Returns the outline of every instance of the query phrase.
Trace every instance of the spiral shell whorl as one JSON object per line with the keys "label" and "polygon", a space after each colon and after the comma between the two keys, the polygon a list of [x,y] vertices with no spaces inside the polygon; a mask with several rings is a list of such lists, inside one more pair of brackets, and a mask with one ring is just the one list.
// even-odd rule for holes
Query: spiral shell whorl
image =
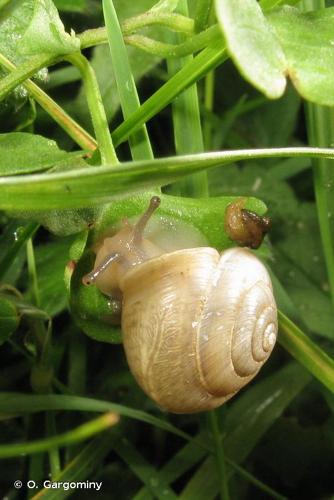
{"label": "spiral shell whorl", "polygon": [[[217,279],[213,280],[214,284],[208,292],[207,304],[203,312],[203,316],[199,338],[200,368],[204,384],[209,392],[218,396],[226,395],[237,391],[253,378],[271,353],[275,343],[277,331],[276,305],[273,296],[270,278],[263,264],[247,249],[235,248],[223,252],[216,271]],[[210,341],[206,341],[208,331],[211,332]]]}

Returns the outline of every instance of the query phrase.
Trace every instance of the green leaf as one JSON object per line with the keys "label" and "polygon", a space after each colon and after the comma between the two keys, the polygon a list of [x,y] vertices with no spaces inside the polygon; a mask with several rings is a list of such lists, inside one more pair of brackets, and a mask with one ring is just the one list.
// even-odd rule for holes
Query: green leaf
{"label": "green leaf", "polygon": [[0,345],[4,343],[9,337],[17,328],[19,324],[19,316],[16,309],[15,305],[9,300],[3,297],[0,297]]}
{"label": "green leaf", "polygon": [[232,59],[244,77],[269,98],[278,98],[283,94],[286,84],[285,72],[286,64],[285,57],[280,44],[274,35],[256,0],[216,0],[216,14],[226,41],[228,50]]}
{"label": "green leaf", "polygon": [[[39,135],[19,132],[14,133],[0,134],[0,175],[4,176],[42,171],[48,169],[56,164],[56,163],[73,157],[73,153],[69,153],[59,149],[55,141],[43,137]],[[82,153],[74,153],[79,156]]]}
{"label": "green leaf", "polygon": [[70,34],[66,33],[63,24],[60,19],[56,8],[51,0],[35,0],[33,15],[24,35],[20,41],[19,47],[19,52],[24,55],[38,55],[41,53],[58,55],[66,55],[76,51],[80,50],[80,41],[75,36],[74,31]]}
{"label": "green leaf", "polygon": [[33,15],[34,4],[34,0],[27,0],[19,1],[15,0],[10,2],[10,4],[5,7],[1,13],[0,22],[0,52],[10,59],[13,63],[17,64],[21,63],[25,59],[18,51],[18,47]]}
{"label": "green leaf", "polygon": [[113,167],[105,166],[99,168],[81,169],[63,173],[41,174],[28,175],[0,178],[1,197],[0,202],[0,208],[7,210],[37,210],[84,207],[106,203],[111,200],[114,196],[124,192],[128,193],[155,186],[159,183],[163,185],[176,180],[180,177],[216,166],[247,159],[296,156],[301,157],[321,157],[334,158],[334,150],[322,148],[272,148],[274,149],[250,150],[244,150],[217,152],[124,163]]}
{"label": "green leaf", "polygon": [[285,6],[280,9],[269,13],[268,20],[278,39],[284,51],[287,63],[286,71],[298,91],[305,99],[328,106],[334,106],[334,72],[333,68],[334,48],[333,42],[334,38],[334,11],[333,7],[305,13],[301,13],[297,8]]}

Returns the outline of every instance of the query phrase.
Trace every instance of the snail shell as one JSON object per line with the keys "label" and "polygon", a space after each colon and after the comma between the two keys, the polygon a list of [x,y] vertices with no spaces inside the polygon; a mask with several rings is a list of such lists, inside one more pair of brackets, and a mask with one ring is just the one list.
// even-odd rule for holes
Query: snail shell
{"label": "snail shell", "polygon": [[179,251],[163,255],[135,267],[125,275],[122,285],[123,295],[122,327],[126,356],[131,370],[143,390],[162,407],[172,412],[183,413],[202,411],[214,408],[224,403],[255,376],[272,351],[276,340],[277,328],[277,313],[270,280],[267,271],[260,261],[246,249],[237,248],[228,250],[221,255],[213,248],[198,248]]}
{"label": "snail shell", "polygon": [[[257,373],[269,356],[275,344],[277,333],[277,311],[270,278],[266,269],[259,259],[246,248],[234,248],[224,251],[221,255],[213,248],[199,247],[158,254],[155,247],[152,258],[126,267],[125,271],[118,275],[118,285],[122,295],[122,328],[124,348],[129,366],[137,381],[144,391],[162,408],[175,413],[192,413],[211,409],[221,405],[248,383]],[[93,279],[97,273],[93,270],[88,276]]]}

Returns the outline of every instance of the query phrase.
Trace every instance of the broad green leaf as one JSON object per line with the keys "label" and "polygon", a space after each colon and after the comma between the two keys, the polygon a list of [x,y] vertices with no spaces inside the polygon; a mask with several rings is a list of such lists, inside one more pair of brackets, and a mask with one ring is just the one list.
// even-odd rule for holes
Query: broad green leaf
{"label": "broad green leaf", "polygon": [[284,51],[287,63],[286,71],[298,91],[305,99],[328,106],[334,106],[334,73],[332,64],[334,56],[334,30],[333,26],[334,16],[334,11],[333,7],[305,13],[301,13],[299,9],[289,6],[285,6],[268,14],[268,20]]}
{"label": "broad green leaf", "polygon": [[17,328],[19,324],[19,316],[16,308],[14,304],[9,300],[3,297],[0,297],[0,345],[4,343],[9,337]]}
{"label": "broad green leaf", "polygon": [[70,34],[65,32],[64,26],[59,17],[58,11],[51,0],[35,0],[33,13],[29,24],[22,38],[18,47],[19,52],[24,55],[39,55],[40,53],[53,54],[56,56],[69,54],[80,49],[80,41],[75,36],[74,31]]}
{"label": "broad green leaf", "polygon": [[[0,175],[4,176],[18,174],[35,172],[49,169],[57,163],[73,157],[73,153],[68,153],[59,149],[55,141],[43,137],[39,135],[19,132],[14,133],[0,134]],[[79,156],[81,153],[74,153]]]}
{"label": "broad green leaf", "polygon": [[25,59],[18,51],[18,47],[33,15],[34,4],[34,0],[24,0],[20,1],[16,0],[12,1],[1,11],[0,22],[0,52],[2,53],[15,64],[19,64]]}
{"label": "broad green leaf", "polygon": [[216,14],[222,30],[230,56],[244,77],[269,98],[278,98],[283,94],[286,84],[285,70],[286,66],[285,56],[280,44],[274,35],[256,0],[216,0]]}
{"label": "broad green leaf", "polygon": [[0,209],[11,210],[39,210],[84,207],[107,203],[117,195],[136,191],[172,182],[183,176],[198,172],[208,168],[247,159],[296,156],[301,157],[319,157],[334,158],[334,150],[322,148],[274,148],[259,150],[244,150],[217,152],[124,163],[113,167],[105,166],[98,168],[82,169],[61,173],[26,175],[0,178]]}

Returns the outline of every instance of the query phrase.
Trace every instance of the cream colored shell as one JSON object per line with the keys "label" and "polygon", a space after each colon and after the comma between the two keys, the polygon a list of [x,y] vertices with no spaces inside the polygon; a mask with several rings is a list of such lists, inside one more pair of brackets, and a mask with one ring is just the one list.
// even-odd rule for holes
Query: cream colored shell
{"label": "cream colored shell", "polygon": [[239,248],[230,249],[220,254],[213,248],[194,248],[169,253],[145,262],[126,273],[121,284],[123,295],[122,329],[127,359],[132,372],[143,390],[163,408],[172,412],[185,413],[207,410],[221,405],[253,378],[271,353],[276,340],[277,330],[277,311],[269,276],[263,264],[248,250]]}

